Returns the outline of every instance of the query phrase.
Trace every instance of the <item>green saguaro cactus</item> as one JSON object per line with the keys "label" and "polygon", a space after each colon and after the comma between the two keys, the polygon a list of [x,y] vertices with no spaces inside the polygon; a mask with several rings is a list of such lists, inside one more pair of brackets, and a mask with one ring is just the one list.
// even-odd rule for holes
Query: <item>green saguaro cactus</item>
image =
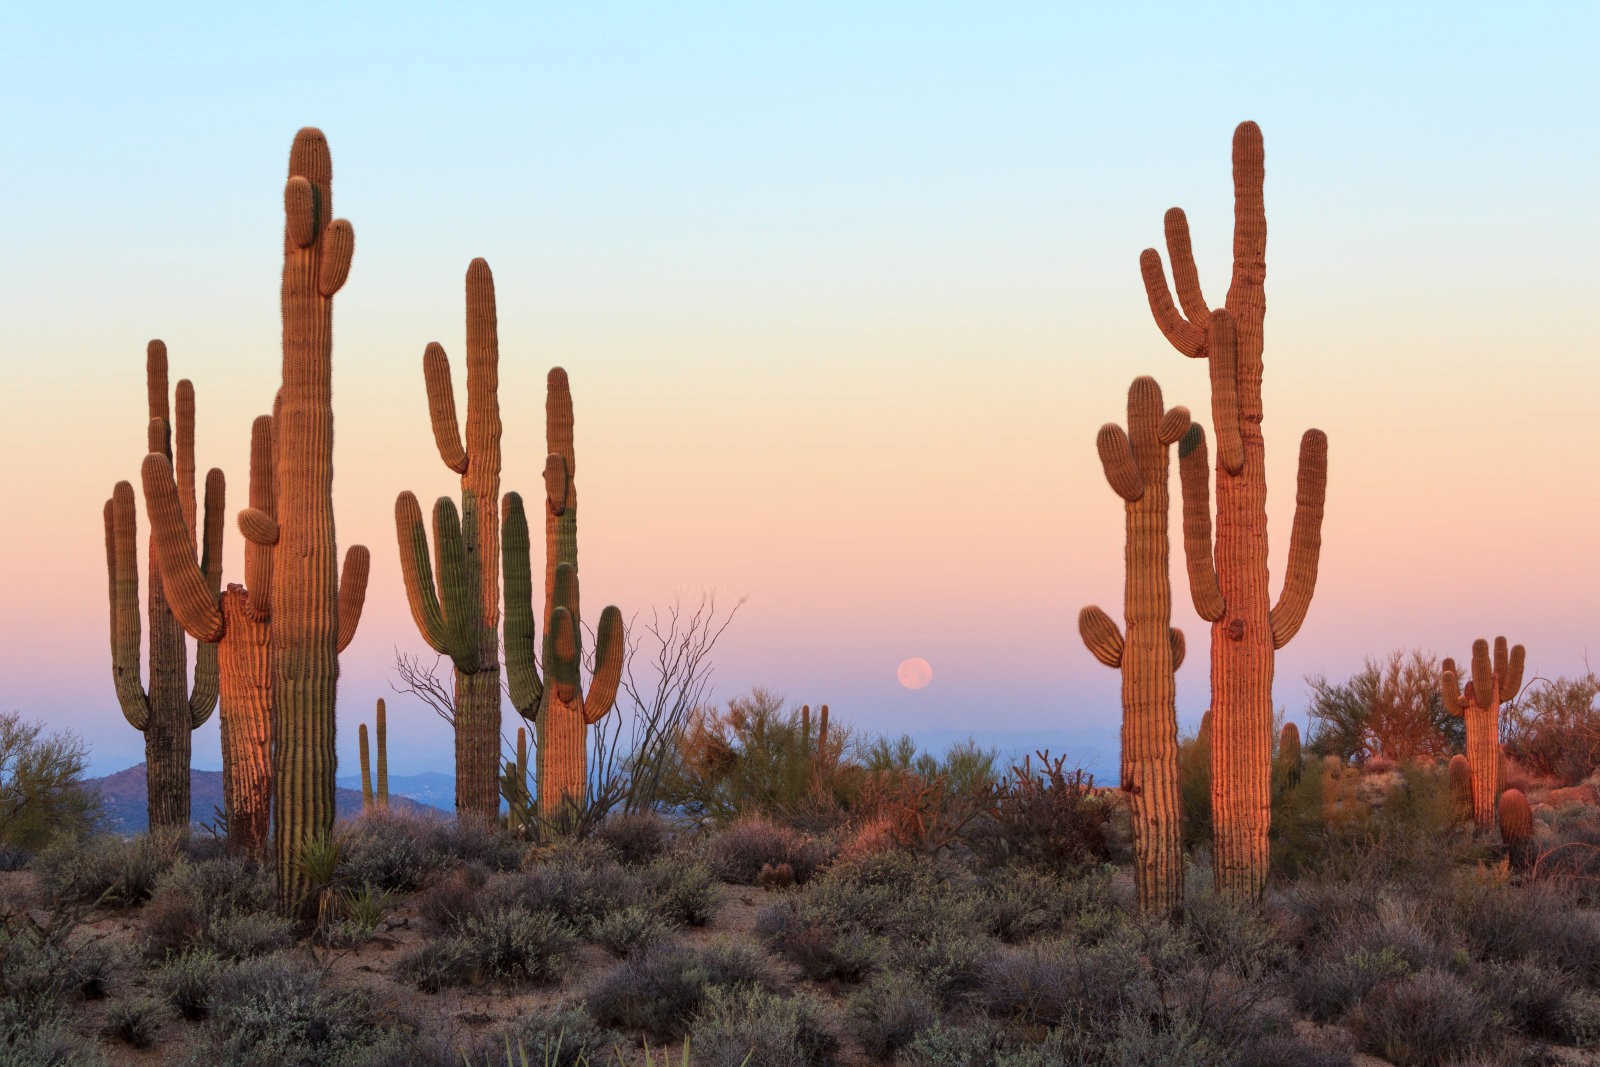
{"label": "green saguaro cactus", "polygon": [[567,373],[558,366],[549,372],[547,384],[546,530],[546,576],[542,655],[536,659],[530,536],[522,499],[515,491],[506,493],[502,502],[503,564],[505,587],[505,655],[509,694],[520,715],[534,723],[537,734],[536,774],[540,817],[548,819],[567,814],[584,802],[586,783],[585,730],[613,708],[625,650],[620,609],[609,605],[602,612],[597,630],[593,672],[586,694],[581,681],[582,639],[577,562],[577,502],[572,402]]}
{"label": "green saguaro cactus", "polygon": [[1498,714],[1501,704],[1515,697],[1521,686],[1526,649],[1519,644],[1509,650],[1505,636],[1495,638],[1492,661],[1488,640],[1480,638],[1473,643],[1470,679],[1463,688],[1458,677],[1455,661],[1448,657],[1442,662],[1441,693],[1446,710],[1452,715],[1464,718],[1466,730],[1466,754],[1470,775],[1473,819],[1478,826],[1485,829],[1493,827],[1504,781],[1503,756],[1499,742]]}
{"label": "green saguaro cactus", "polygon": [[1126,633],[1098,606],[1085,607],[1079,614],[1080,635],[1095,658],[1121,672],[1123,706],[1121,780],[1132,814],[1136,890],[1141,913],[1164,916],[1176,913],[1182,904],[1182,816],[1180,798],[1174,672],[1181,663],[1185,649],[1182,632],[1171,627],[1168,526],[1170,446],[1188,431],[1191,421],[1187,408],[1164,409],[1160,386],[1150,377],[1135,379],[1128,393],[1128,428],[1108,422],[1099,432],[1097,447],[1108,483],[1125,503],[1126,520],[1124,609]]}
{"label": "green saguaro cactus", "polygon": [[1211,623],[1212,737],[1212,795],[1215,877],[1218,891],[1236,900],[1255,902],[1264,888],[1269,857],[1274,655],[1296,635],[1309,609],[1317,574],[1327,469],[1327,440],[1319,429],[1306,430],[1300,443],[1298,488],[1285,583],[1277,604],[1270,603],[1261,384],[1264,346],[1266,221],[1264,206],[1264,153],[1259,126],[1245,121],[1233,134],[1234,223],[1232,276],[1225,307],[1210,309],[1202,295],[1184,212],[1174,207],[1165,216],[1166,240],[1181,312],[1174,306],[1158,252],[1149,248],[1141,254],[1140,267],[1152,314],[1163,335],[1182,355],[1208,359],[1218,454],[1216,468],[1216,536],[1212,537],[1205,433],[1196,425],[1179,445],[1185,543],[1191,595],[1199,616]]}
{"label": "green saguaro cactus", "polygon": [[311,884],[300,858],[307,843],[330,836],[335,813],[335,708],[339,649],[358,622],[360,599],[352,585],[365,581],[365,550],[350,549],[341,579],[337,568],[332,491],[333,412],[331,402],[332,299],[347,280],[353,252],[353,227],[331,213],[331,159],[325,137],[311,126],[296,133],[284,193],[285,217],[282,282],[282,381],[274,424],[276,517],[249,512],[241,516],[241,532],[250,540],[273,548],[274,771],[277,813],[273,821],[280,907],[300,914],[309,906]]}
{"label": "green saguaro cactus", "polygon": [[[145,738],[149,828],[187,828],[191,817],[190,782],[191,733],[208,719],[218,700],[218,654],[216,644],[204,639],[197,643],[193,685],[189,685],[185,635],[171,608],[157,557],[157,532],[153,526],[148,550],[149,689],[144,688],[140,666],[141,635],[135,499],[131,482],[119,482],[103,508],[110,600],[110,638],[115,688],[123,715]],[[213,468],[206,477],[204,527],[197,526],[194,447],[195,394],[190,380],[179,380],[175,394],[176,422],[168,405],[168,366],[166,345],[157,339],[147,344],[147,452],[160,455],[177,473],[180,534],[192,557],[198,535],[201,543],[203,580],[214,597],[220,580],[222,520],[225,488],[222,472]]]}
{"label": "green saguaro cactus", "polygon": [[467,431],[464,445],[460,433],[448,359],[442,345],[430,342],[424,353],[423,368],[434,437],[443,463],[461,476],[462,506],[459,520],[448,498],[441,498],[434,510],[437,587],[429,565],[427,539],[416,497],[404,491],[396,502],[396,521],[403,575],[413,618],[430,647],[451,657],[455,668],[456,809],[461,817],[491,822],[497,818],[501,700],[498,635],[500,605],[499,546],[501,447],[501,422],[498,398],[498,336],[493,278],[487,263],[479,257],[469,265],[466,276]]}
{"label": "green saguaro cactus", "polygon": [[358,749],[364,810],[388,807],[389,796],[387,768],[386,733],[386,711],[384,699],[379,698],[376,703],[375,720],[374,726],[377,750],[376,769],[376,790],[374,784],[368,731],[365,723],[358,724]]}

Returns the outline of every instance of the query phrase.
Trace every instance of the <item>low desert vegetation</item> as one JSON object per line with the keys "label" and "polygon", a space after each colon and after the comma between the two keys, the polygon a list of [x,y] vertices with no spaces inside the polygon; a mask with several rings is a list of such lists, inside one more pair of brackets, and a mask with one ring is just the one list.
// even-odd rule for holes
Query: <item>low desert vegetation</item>
{"label": "low desert vegetation", "polygon": [[91,819],[30,851],[7,887],[0,939],[0,1064],[189,1063],[476,1064],[1006,1064],[1347,1064],[1359,1053],[1397,1064],[1577,1062],[1600,1051],[1600,805],[1575,786],[1595,772],[1578,744],[1597,715],[1585,680],[1539,685],[1507,714],[1508,779],[1530,790],[1537,843],[1522,862],[1459,816],[1445,762],[1459,742],[1427,702],[1400,692],[1430,661],[1414,654],[1370,665],[1349,682],[1315,684],[1306,755],[1274,772],[1272,878],[1260,908],[1239,908],[1211,891],[1207,737],[1183,737],[1179,756],[1188,848],[1184,914],[1170,923],[1140,916],[1134,900],[1124,802],[1061,757],[1040,752],[1012,762],[969,745],[930,755],[903,739],[861,738],[835,720],[824,747],[797,710],[761,690],[698,717],[661,776],[673,802],[578,823],[583,832],[431,819],[379,807],[343,824],[315,851],[318,916],[308,927],[280,917],[270,868],[203,835],[95,836]]}

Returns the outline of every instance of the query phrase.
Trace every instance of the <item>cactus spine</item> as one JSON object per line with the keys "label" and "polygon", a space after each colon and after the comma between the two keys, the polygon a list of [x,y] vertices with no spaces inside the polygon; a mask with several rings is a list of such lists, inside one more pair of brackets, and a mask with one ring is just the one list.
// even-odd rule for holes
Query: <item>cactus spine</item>
{"label": "cactus spine", "polygon": [[[277,803],[273,824],[280,908],[295,913],[308,906],[310,883],[300,859],[308,840],[330,836],[335,812],[335,711],[339,648],[356,629],[366,571],[366,551],[351,548],[341,582],[337,569],[332,493],[333,412],[331,402],[332,299],[347,279],[354,243],[351,223],[331,216],[331,156],[320,130],[308,127],[296,133],[284,193],[285,217],[282,282],[282,382],[275,422],[277,515],[254,532],[259,538],[273,532],[272,653],[274,672],[274,774]],[[253,528],[241,516],[241,530],[250,538]]]}
{"label": "cactus spine", "polygon": [[1297,501],[1290,541],[1288,571],[1279,602],[1269,606],[1264,450],[1261,432],[1266,222],[1263,195],[1264,155],[1259,127],[1249,121],[1236,128],[1232,144],[1235,211],[1232,277],[1224,308],[1209,309],[1201,292],[1184,212],[1173,207],[1165,217],[1166,239],[1181,312],[1173,304],[1158,252],[1147,248],[1140,257],[1141,271],[1153,317],[1166,339],[1184,355],[1209,360],[1214,428],[1218,441],[1216,538],[1212,541],[1207,450],[1203,431],[1196,425],[1180,445],[1185,544],[1192,598],[1199,616],[1212,623],[1211,672],[1213,721],[1212,772],[1215,874],[1218,890],[1234,899],[1255,901],[1263,890],[1268,866],[1274,655],[1296,635],[1310,606],[1317,572],[1326,481],[1327,441],[1321,430],[1306,430],[1300,445]]}
{"label": "cactus spine", "polygon": [[434,510],[435,552],[439,559],[436,594],[419,504],[410,492],[401,493],[396,506],[397,533],[408,600],[419,630],[432,648],[451,657],[455,667],[455,715],[456,807],[460,816],[493,822],[499,810],[500,678],[498,638],[500,578],[499,574],[501,423],[498,399],[498,360],[497,317],[492,273],[484,259],[472,260],[466,275],[467,416],[465,445],[460,433],[448,359],[442,345],[430,342],[423,356],[423,370],[434,437],[443,463],[461,476],[462,508],[459,525],[449,498],[441,498]]}
{"label": "cactus spine", "polygon": [[1124,500],[1126,517],[1124,614],[1127,634],[1098,606],[1083,607],[1079,615],[1079,630],[1086,647],[1102,663],[1120,670],[1122,682],[1121,786],[1130,800],[1138,903],[1142,914],[1161,916],[1176,914],[1182,903],[1182,837],[1174,674],[1184,655],[1182,632],[1171,627],[1168,519],[1169,447],[1188,431],[1191,421],[1187,408],[1164,409],[1160,386],[1150,377],[1139,377],[1128,390],[1128,429],[1109,422],[1099,430],[1097,446],[1108,484]]}
{"label": "cactus spine", "polygon": [[[216,645],[204,639],[197,644],[193,687],[188,683],[184,632],[173,614],[158,561],[157,532],[153,526],[148,550],[149,690],[141,679],[136,513],[132,484],[118,482],[103,512],[110,595],[110,634],[115,688],[125,719],[145,735],[148,821],[150,828],[189,827],[191,731],[208,719],[218,700],[218,655]],[[176,466],[182,494],[177,496],[182,536],[192,557],[197,535],[201,537],[203,583],[208,583],[213,597],[220,579],[222,518],[225,487],[221,471],[212,468],[206,479],[204,529],[197,526],[194,449],[194,390],[187,378],[176,385],[174,425],[167,397],[168,370],[166,346],[158,339],[147,345],[148,451]]]}
{"label": "cactus spine", "polygon": [[387,768],[386,737],[386,711],[384,699],[379,698],[376,703],[375,726],[377,753],[377,766],[376,790],[374,790],[368,731],[365,723],[358,724],[358,746],[364,811],[373,807],[387,808],[389,798]]}
{"label": "cactus spine", "polygon": [[597,629],[593,672],[586,695],[581,683],[582,639],[577,562],[577,503],[572,399],[566,372],[558,366],[549,372],[547,383],[547,455],[545,467],[546,570],[542,657],[535,658],[530,535],[521,495],[509,491],[502,500],[503,566],[505,577],[505,659],[511,700],[521,715],[534,723],[537,733],[537,783],[539,815],[548,820],[583,805],[586,785],[585,730],[613,708],[625,651],[621,615],[615,605],[604,608]]}
{"label": "cactus spine", "polygon": [[1471,678],[1463,688],[1459,680],[1454,659],[1446,658],[1442,664],[1441,693],[1446,710],[1453,715],[1464,718],[1466,730],[1466,756],[1470,771],[1473,819],[1481,829],[1494,826],[1496,807],[1504,781],[1503,755],[1500,750],[1498,716],[1500,705],[1515,696],[1521,686],[1525,656],[1524,647],[1520,644],[1508,650],[1506,638],[1495,638],[1492,661],[1488,641],[1481,638],[1474,642],[1471,663]]}

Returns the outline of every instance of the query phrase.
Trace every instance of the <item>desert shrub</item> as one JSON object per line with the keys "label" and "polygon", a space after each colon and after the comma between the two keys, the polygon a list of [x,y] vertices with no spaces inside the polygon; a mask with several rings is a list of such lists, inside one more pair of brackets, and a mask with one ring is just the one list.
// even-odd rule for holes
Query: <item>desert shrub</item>
{"label": "desert shrub", "polygon": [[464,1056],[469,1065],[483,1064],[487,1067],[504,1067],[508,1064],[536,1064],[540,1067],[589,1067],[603,1063],[602,1057],[627,1041],[622,1034],[598,1025],[581,1007],[538,1007],[519,1015],[514,1027],[480,1044],[475,1051]]}
{"label": "desert shrub", "polygon": [[1320,676],[1306,679],[1311,689],[1307,750],[1316,755],[1334,755],[1344,762],[1361,762],[1378,756],[1399,763],[1423,757],[1446,757],[1462,749],[1465,740],[1464,721],[1446,712],[1439,690],[1440,669],[1436,657],[1420,652],[1394,651],[1381,660],[1368,659],[1363,668],[1344,683],[1335,684]]}
{"label": "desert shrub", "polygon": [[436,930],[454,929],[470,915],[480,914],[485,904],[481,892],[488,878],[487,870],[479,864],[469,864],[447,873],[420,894],[418,905],[421,917]]}
{"label": "desert shrub", "polygon": [[57,913],[42,923],[7,914],[0,923],[0,1031],[46,1029],[75,1000],[98,999],[106,995],[109,973],[114,962],[112,952],[101,942],[87,938],[79,930],[70,913]]}
{"label": "desert shrub", "polygon": [[725,882],[754,886],[764,865],[786,863],[792,868],[796,883],[804,883],[829,858],[826,846],[821,842],[801,832],[759,816],[749,816],[739,820],[712,838],[707,847],[707,861],[714,874]]}
{"label": "desert shrub", "polygon": [[709,868],[699,863],[685,863],[673,857],[662,857],[639,871],[639,883],[643,899],[669,925],[698,927],[707,925],[715,914],[718,898],[718,888],[715,877]]}
{"label": "desert shrub", "polygon": [[934,1023],[938,1016],[938,1003],[921,983],[903,973],[890,973],[876,976],[851,996],[846,1004],[846,1029],[862,1046],[869,1055],[881,1060],[889,1058],[906,1045],[919,1033]]}
{"label": "desert shrub", "polygon": [[294,924],[288,919],[269,912],[247,912],[238,914],[224,915],[212,920],[201,938],[201,943],[224,959],[239,960],[268,954],[292,945],[295,939]]}
{"label": "desert shrub", "polygon": [[179,839],[174,833],[158,832],[127,839],[107,835],[80,840],[58,839],[41,851],[32,861],[40,897],[61,904],[102,904],[115,907],[136,907],[150,898],[162,874],[172,865],[179,853]]}
{"label": "desert shrub", "polygon": [[1200,730],[1194,735],[1180,737],[1178,751],[1179,788],[1182,817],[1182,838],[1185,850],[1210,849],[1213,839],[1213,831],[1210,786],[1211,780],[1210,754],[1209,710]]}
{"label": "desert shrub", "polygon": [[105,1062],[99,1050],[71,1031],[63,1022],[51,1021],[34,1025],[7,1018],[0,1008],[0,1067],[95,1067]]}
{"label": "desert shrub", "polygon": [[336,837],[338,853],[332,884],[346,887],[372,886],[390,892],[412,892],[419,888],[439,857],[428,845],[437,827],[417,817],[386,808],[373,808],[342,826]]}
{"label": "desert shrub", "polygon": [[1469,952],[1474,959],[1508,961],[1529,960],[1555,970],[1566,971],[1590,986],[1600,985],[1600,920],[1594,913],[1573,908],[1571,898],[1559,890],[1545,886],[1513,887],[1460,878],[1445,899],[1465,936]]}
{"label": "desert shrub", "polygon": [[164,1005],[161,1001],[145,996],[113,1002],[108,1008],[103,1029],[105,1036],[118,1040],[136,1049],[145,1049],[154,1044],[166,1014]]}
{"label": "desert shrub", "polygon": [[985,1019],[966,1025],[959,1025],[937,1022],[922,1030],[901,1049],[897,1062],[913,1067],[989,1067],[997,1062],[996,1055],[1001,1039],[999,1031]]}
{"label": "desert shrub", "polygon": [[384,1065],[460,1063],[412,1026],[380,1010],[371,993],[356,987],[324,985],[317,970],[281,954],[248,960],[226,970],[219,980],[210,1018],[203,1024],[201,1045],[196,1054],[197,1062],[221,1062],[240,1067],[274,1067],[281,1064]]}
{"label": "desert shrub", "polygon": [[472,945],[481,971],[489,978],[515,984],[549,982],[558,978],[563,965],[575,946],[575,940],[569,926],[558,917],[548,912],[526,912],[515,909],[499,909],[483,916],[470,918],[461,926],[461,936]]}
{"label": "desert shrub", "polygon": [[589,989],[584,1000],[591,1015],[603,1025],[643,1031],[659,1041],[684,1036],[694,1013],[711,989],[734,986],[772,987],[777,984],[769,963],[743,946],[717,944],[700,951],[679,942],[663,941],[645,948],[601,976]]}
{"label": "desert shrub", "polygon": [[1501,708],[1501,735],[1506,755],[1534,774],[1554,778],[1565,786],[1575,785],[1600,769],[1600,676],[1592,672],[1580,677],[1531,682],[1517,700]]}
{"label": "desert shrub", "polygon": [[1293,778],[1275,783],[1271,797],[1270,848],[1271,869],[1282,876],[1293,877],[1316,862],[1322,851],[1327,830],[1324,789],[1327,772],[1319,761],[1312,760]]}
{"label": "desert shrub", "polygon": [[705,1001],[693,1020],[691,1042],[697,1062],[712,1067],[737,1067],[757,1063],[774,1067],[816,1067],[831,1062],[839,1042],[821,1021],[819,1009],[809,1000],[799,996],[781,997],[752,985],[731,988],[717,987],[708,990]]}
{"label": "desert shrub", "polygon": [[984,874],[982,895],[978,904],[978,917],[985,932],[1007,943],[1018,943],[1063,933],[1078,915],[1085,913],[1107,913],[1116,909],[1111,893],[1111,874],[1103,867],[1073,877],[1022,867],[1001,867]]}
{"label": "desert shrub", "polygon": [[154,973],[153,984],[167,1002],[182,1018],[192,1021],[203,1019],[209,1014],[216,984],[225,967],[222,961],[209,950],[189,951],[171,960]]}
{"label": "desert shrub", "polygon": [[581,933],[586,933],[597,923],[613,912],[640,901],[640,882],[635,874],[604,853],[557,854],[525,871],[506,874],[490,880],[484,891],[488,899],[529,910],[546,910],[555,914]]}
{"label": "desert shrub", "polygon": [[657,913],[642,905],[632,905],[605,916],[592,925],[590,937],[617,957],[626,957],[669,936],[671,928]]}
{"label": "desert shrub", "polygon": [[374,935],[384,915],[393,904],[393,895],[383,890],[368,885],[356,890],[344,889],[337,898],[337,917],[321,929],[320,936],[322,942],[333,947],[350,947],[364,943]]}
{"label": "desert shrub", "polygon": [[888,946],[881,938],[856,936],[832,924],[810,918],[796,901],[786,901],[765,910],[757,916],[756,931],[770,948],[799,967],[806,977],[819,981],[834,980],[857,982],[882,965],[888,955]]}
{"label": "desert shrub", "polygon": [[412,985],[422,992],[433,994],[446,988],[471,985],[477,978],[477,955],[472,945],[464,938],[452,935],[430,940],[399,958],[394,965],[394,975],[397,980]]}
{"label": "desert shrub", "polygon": [[1576,1012],[1569,1010],[1569,1000],[1578,984],[1571,975],[1545,969],[1528,961],[1505,963],[1495,961],[1476,969],[1468,976],[1484,1001],[1502,1016],[1509,1027],[1526,1036],[1562,1043],[1581,1043],[1587,1035],[1574,1032],[1571,1024],[1582,1019],[1582,1007]]}
{"label": "desert shrub", "polygon": [[670,843],[670,829],[665,820],[656,812],[638,812],[612,815],[596,828],[594,837],[602,843],[623,863],[632,866],[647,864],[659,858]]}
{"label": "desert shrub", "polygon": [[1068,871],[1103,862],[1111,857],[1110,803],[1093,792],[1093,777],[1080,769],[1066,770],[1064,757],[1050,758],[1047,751],[1040,751],[1037,770],[1028,756],[995,784],[987,817],[975,823],[967,839],[983,861],[994,865],[1013,862],[1055,871]]}
{"label": "desert shrub", "polygon": [[[236,958],[250,938],[260,936],[263,947],[243,954],[258,954],[287,944],[288,928],[269,915],[275,904],[274,888],[269,875],[253,862],[233,857],[222,857],[195,862],[180,856],[158,881],[150,903],[143,909],[145,950],[153,959],[165,958],[200,943],[219,945],[213,937],[213,928],[222,925],[217,934],[228,947],[219,951]],[[270,935],[266,929],[274,924],[283,928]]]}
{"label": "desert shrub", "polygon": [[476,864],[493,871],[516,870],[521,864],[527,844],[497,824],[491,825],[474,820],[444,819],[426,821],[421,834],[422,845],[428,858],[427,866],[431,869],[447,868],[459,864]]}
{"label": "desert shrub", "polygon": [[1145,975],[1136,947],[1120,939],[1085,948],[1067,941],[1023,947],[1003,947],[987,961],[983,981],[983,1001],[989,1012],[1028,1024],[1056,1026],[1071,1015],[1087,1029],[1102,1029],[1123,1010],[1127,997],[1138,990]]}
{"label": "desert shrub", "polygon": [[981,749],[972,740],[952,747],[942,758],[918,750],[909,734],[893,741],[880,737],[862,752],[863,773],[852,790],[857,822],[879,827],[897,847],[935,853],[953,844],[978,820],[991,811],[996,782],[995,753]]}
{"label": "desert shrub", "polygon": [[1383,1057],[1403,1067],[1417,1067],[1449,1063],[1481,1046],[1490,1031],[1493,1017],[1488,1005],[1470,986],[1449,972],[1431,969],[1380,984],[1367,994],[1350,1018],[1350,1025],[1363,1051]]}
{"label": "desert shrub", "polygon": [[99,798],[82,780],[88,754],[83,741],[67,731],[44,735],[43,724],[24,722],[18,712],[0,713],[0,847],[19,858],[44,846],[54,836],[77,838],[89,833],[99,814]]}
{"label": "desert shrub", "polygon": [[1373,948],[1362,947],[1346,952],[1330,950],[1298,969],[1292,989],[1297,1006],[1315,1021],[1326,1022],[1338,1019],[1380,983],[1409,974],[1412,969],[1399,954],[1389,947]]}

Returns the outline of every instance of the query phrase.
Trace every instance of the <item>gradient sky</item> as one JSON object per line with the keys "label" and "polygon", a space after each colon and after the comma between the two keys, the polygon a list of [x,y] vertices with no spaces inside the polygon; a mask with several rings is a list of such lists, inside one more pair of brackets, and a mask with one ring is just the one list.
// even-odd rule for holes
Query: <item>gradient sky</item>
{"label": "gradient sky", "polygon": [[[1274,579],[1282,572],[1300,431],[1320,425],[1332,440],[1321,581],[1307,624],[1278,662],[1277,702],[1298,714],[1308,673],[1348,676],[1366,655],[1411,645],[1459,656],[1484,633],[1526,642],[1532,674],[1574,673],[1600,635],[1600,527],[1595,176],[1600,169],[1594,5],[1249,5],[1096,5],[804,5],[789,13],[714,5],[592,5],[561,13],[512,4],[448,14],[390,3],[157,13],[110,4],[9,6],[0,16],[8,57],[0,88],[12,148],[0,173],[0,295],[9,370],[0,452],[6,516],[0,523],[0,705],[84,733],[98,774],[142,759],[142,740],[120,717],[110,681],[100,507],[116,479],[136,478],[144,441],[143,346],[159,336],[198,391],[198,463],[227,470],[232,511],[243,504],[249,419],[267,408],[277,381],[282,177],[294,129],[319,124],[333,147],[335,210],[356,226],[356,262],[335,311],[336,506],[339,540],[373,547],[373,589],[340,682],[340,757],[353,769],[354,725],[388,689],[393,651],[423,648],[403,604],[391,516],[396,491],[458,492],[432,446],[419,364],[426,341],[444,342],[462,384],[462,276],[471,256],[488,258],[499,288],[506,487],[539,493],[544,371],[566,365],[576,394],[584,602],[636,612],[705,590],[747,602],[716,658],[720,696],[761,684],[874,731],[1071,731],[1116,745],[1118,679],[1081,648],[1075,614],[1091,601],[1120,613],[1122,506],[1103,481],[1092,442],[1142,372],[1210,424],[1205,366],[1173,353],[1151,323],[1135,264],[1174,202],[1188,209],[1207,294],[1221,301],[1231,231],[1230,131],[1244,117],[1265,129],[1269,223],[1266,416]],[[450,767],[447,731],[419,707],[390,699],[395,773]],[[1196,652],[1179,673],[1180,719],[1191,724],[1208,702],[1204,636],[1177,569],[1175,618]],[[914,654],[934,666],[929,689],[901,691],[894,666]],[[215,717],[196,738],[195,765],[219,766]],[[240,580],[240,542],[229,524],[225,574]]]}

